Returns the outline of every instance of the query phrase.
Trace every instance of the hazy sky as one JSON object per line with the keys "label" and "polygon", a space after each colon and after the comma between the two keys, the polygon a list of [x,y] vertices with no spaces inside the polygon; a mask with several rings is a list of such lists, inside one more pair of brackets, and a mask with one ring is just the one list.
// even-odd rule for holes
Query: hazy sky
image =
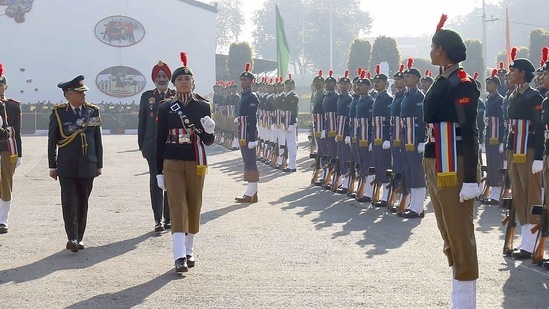
{"label": "hazy sky", "polygon": [[[418,0],[414,1],[406,0],[361,0],[361,8],[369,12],[374,19],[372,26],[372,31],[367,36],[375,37],[379,35],[398,36],[414,36],[433,33],[439,20],[441,13],[446,13],[449,17],[449,21],[454,17],[467,14],[475,8],[482,6],[482,0]],[[264,0],[243,0],[243,4],[245,16],[252,16],[252,12],[262,7]],[[242,39],[251,41],[251,33],[254,28],[250,18],[246,18],[248,22],[245,26]],[[497,2],[497,0],[486,0],[486,3],[492,3]],[[409,19],[405,17],[413,14],[414,18]],[[334,4],[337,4],[337,0],[334,0]]]}

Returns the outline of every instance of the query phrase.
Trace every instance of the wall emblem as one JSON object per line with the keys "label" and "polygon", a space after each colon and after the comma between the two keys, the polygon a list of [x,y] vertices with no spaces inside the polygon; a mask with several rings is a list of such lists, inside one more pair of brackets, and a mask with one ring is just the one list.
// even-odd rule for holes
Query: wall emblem
{"label": "wall emblem", "polygon": [[96,85],[102,92],[110,96],[121,98],[132,96],[138,94],[145,88],[146,82],[145,76],[140,72],[133,68],[125,66],[114,66],[103,70],[96,76]]}
{"label": "wall emblem", "polygon": [[33,4],[33,0],[0,0],[0,6],[8,6],[5,10],[5,15],[9,17],[14,19],[14,21],[18,23],[22,23],[25,21],[25,17],[26,13],[30,12]]}
{"label": "wall emblem", "polygon": [[103,19],[96,24],[94,31],[97,38],[102,42],[108,45],[116,47],[124,47],[131,46],[140,42],[143,38],[145,34],[145,30],[142,24],[138,21],[132,18],[124,16],[111,16]]}

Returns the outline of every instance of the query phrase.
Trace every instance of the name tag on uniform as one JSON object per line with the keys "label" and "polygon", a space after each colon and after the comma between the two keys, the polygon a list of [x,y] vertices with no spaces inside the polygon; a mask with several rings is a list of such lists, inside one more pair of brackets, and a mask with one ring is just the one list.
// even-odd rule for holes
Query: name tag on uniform
{"label": "name tag on uniform", "polygon": [[180,110],[181,107],[180,106],[178,103],[176,103],[172,105],[171,104],[170,108],[172,112],[176,112],[176,111]]}
{"label": "name tag on uniform", "polygon": [[191,143],[191,139],[190,134],[181,134],[178,136],[178,140],[179,144],[184,144]]}

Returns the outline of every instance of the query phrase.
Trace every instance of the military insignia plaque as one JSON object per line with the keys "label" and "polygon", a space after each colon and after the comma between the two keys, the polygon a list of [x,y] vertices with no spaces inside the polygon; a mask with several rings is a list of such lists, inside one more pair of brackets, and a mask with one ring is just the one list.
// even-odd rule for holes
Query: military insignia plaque
{"label": "military insignia plaque", "polygon": [[125,66],[114,66],[103,70],[96,76],[96,86],[104,93],[110,96],[121,98],[133,96],[143,91],[146,85],[146,80],[144,75],[136,69]]}
{"label": "military insignia plaque", "polygon": [[134,45],[140,42],[143,38],[145,34],[145,28],[140,22],[130,17],[118,15],[120,16],[109,16],[99,21],[96,25],[94,31],[96,36],[101,42],[114,47],[125,47]]}

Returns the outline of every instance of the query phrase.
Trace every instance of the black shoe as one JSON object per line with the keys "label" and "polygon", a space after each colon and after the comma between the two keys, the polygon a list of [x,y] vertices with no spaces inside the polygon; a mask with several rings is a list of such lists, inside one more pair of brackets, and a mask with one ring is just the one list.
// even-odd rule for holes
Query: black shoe
{"label": "black shoe", "polygon": [[316,181],[314,184],[314,186],[322,186],[323,185],[323,181]]}
{"label": "black shoe", "polygon": [[79,251],[78,244],[77,240],[69,240],[66,245],[66,249],[68,249],[72,252],[77,252]]}
{"label": "black shoe", "polygon": [[188,272],[188,266],[186,257],[184,257],[177,259],[175,262],[175,272],[179,274],[181,273]]}
{"label": "black shoe", "polygon": [[348,190],[347,188],[343,188],[341,187],[337,189],[336,192],[336,193],[343,194],[347,194]]}
{"label": "black shoe", "polygon": [[405,211],[401,214],[401,217],[406,218],[423,218],[424,216],[424,211],[420,214],[412,210],[409,209]]}
{"label": "black shoe", "polygon": [[549,260],[548,260],[544,261],[542,268],[543,267],[545,269],[549,270]]}
{"label": "black shoe", "polygon": [[532,257],[532,253],[521,249],[516,251],[515,250],[512,254],[512,257],[516,260],[522,260],[531,259]]}
{"label": "black shoe", "polygon": [[513,252],[518,251],[516,250],[520,250],[517,248],[513,248],[515,249],[505,249],[503,250],[503,254],[508,257],[512,257]]}
{"label": "black shoe", "polygon": [[381,201],[379,201],[375,203],[374,202],[374,206],[379,208],[382,207],[387,207],[387,201],[379,200]]}
{"label": "black shoe", "polygon": [[392,213],[397,213],[400,217],[400,213],[398,213],[399,207],[395,206],[391,206],[393,207],[389,208],[389,211]]}
{"label": "black shoe", "polygon": [[164,231],[165,230],[161,223],[160,222],[156,222],[154,230],[154,232],[159,233]]}
{"label": "black shoe", "polygon": [[283,172],[292,173],[292,172],[296,172],[296,169],[285,168],[284,170],[283,168]]}
{"label": "black shoe", "polygon": [[169,221],[165,222],[164,223],[164,229],[167,230],[171,229],[171,222]]}
{"label": "black shoe", "polygon": [[498,205],[499,203],[499,201],[494,199],[488,198],[489,199],[485,199],[481,200],[481,204],[488,205]]}
{"label": "black shoe", "polygon": [[351,198],[356,198],[356,192],[349,192],[351,193],[347,193],[347,196]]}
{"label": "black shoe", "polygon": [[371,202],[371,198],[366,196],[361,196],[363,197],[357,197],[356,200],[358,202],[365,203],[369,203]]}
{"label": "black shoe", "polygon": [[0,224],[0,234],[3,234],[8,233],[8,227],[4,224]]}
{"label": "black shoe", "polygon": [[191,268],[195,266],[195,260],[194,256],[186,255],[187,262],[188,268]]}

